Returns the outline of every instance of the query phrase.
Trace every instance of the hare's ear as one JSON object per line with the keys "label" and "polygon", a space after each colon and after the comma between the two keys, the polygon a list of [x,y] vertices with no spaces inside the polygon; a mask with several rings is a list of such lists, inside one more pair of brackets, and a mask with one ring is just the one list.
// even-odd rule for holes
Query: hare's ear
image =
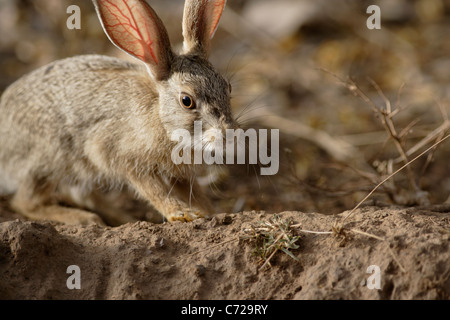
{"label": "hare's ear", "polygon": [[185,4],[183,22],[184,52],[186,54],[199,54],[206,58],[209,56],[210,42],[214,35],[226,4],[226,0],[186,0]]}
{"label": "hare's ear", "polygon": [[171,62],[173,58],[173,54],[167,32],[162,22],[153,9],[143,0],[93,0],[100,21],[105,32],[112,43],[121,49],[133,56],[146,63],[155,79],[160,80],[166,79],[169,75]]}

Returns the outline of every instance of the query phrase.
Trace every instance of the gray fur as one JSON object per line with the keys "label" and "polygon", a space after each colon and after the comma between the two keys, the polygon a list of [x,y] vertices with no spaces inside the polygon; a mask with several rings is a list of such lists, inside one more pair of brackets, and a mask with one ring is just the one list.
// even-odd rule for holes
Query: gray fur
{"label": "gray fur", "polygon": [[[58,203],[63,200],[81,207],[96,207],[92,203],[87,205],[90,196],[103,188],[117,188],[124,185],[135,191],[139,197],[146,200],[170,221],[177,220],[189,221],[196,218],[213,214],[213,210],[208,201],[201,193],[195,179],[195,167],[188,165],[175,165],[170,158],[175,142],[169,140],[174,129],[184,128],[192,131],[195,119],[205,121],[204,130],[213,127],[223,130],[235,127],[230,108],[229,84],[204,57],[193,55],[178,55],[174,54],[165,79],[153,80],[145,64],[134,64],[110,57],[95,55],[78,56],[54,62],[23,77],[10,86],[4,93],[0,102],[0,192],[14,194],[12,205],[16,210],[33,219],[48,219],[76,223],[101,223],[97,216],[83,210],[61,207]],[[185,110],[180,104],[179,98],[181,90],[186,91],[195,98],[197,110]]]}

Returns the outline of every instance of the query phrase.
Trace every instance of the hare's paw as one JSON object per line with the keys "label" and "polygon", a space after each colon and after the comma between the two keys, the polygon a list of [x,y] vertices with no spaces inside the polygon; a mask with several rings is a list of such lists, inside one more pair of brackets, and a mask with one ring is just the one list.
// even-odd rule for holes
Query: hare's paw
{"label": "hare's paw", "polygon": [[95,224],[101,226],[106,226],[106,225],[102,218],[101,218],[96,214],[85,212],[87,213],[80,214],[77,218],[76,216],[73,223],[78,224],[78,223],[84,225],[91,225]]}
{"label": "hare's paw", "polygon": [[199,210],[187,208],[186,208],[182,210],[179,210],[171,214],[166,217],[169,222],[179,221],[186,222],[190,222],[197,219],[202,218],[207,218],[208,216],[209,215]]}

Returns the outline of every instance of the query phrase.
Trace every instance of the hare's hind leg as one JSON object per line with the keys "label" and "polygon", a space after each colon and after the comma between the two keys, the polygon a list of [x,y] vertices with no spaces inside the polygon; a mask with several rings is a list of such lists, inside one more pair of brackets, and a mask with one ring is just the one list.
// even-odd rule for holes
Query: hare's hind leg
{"label": "hare's hind leg", "polygon": [[11,203],[12,208],[26,217],[33,220],[49,220],[71,224],[81,224],[85,225],[90,224],[94,224],[104,225],[104,224],[100,217],[95,214],[79,209],[64,207],[57,204],[51,197],[52,188],[42,179],[38,181],[36,180],[30,179],[25,183],[21,183],[14,196]]}
{"label": "hare's hind leg", "polygon": [[117,226],[128,223],[133,223],[140,220],[128,213],[122,205],[121,201],[123,196],[121,192],[117,191],[106,192],[102,192],[99,190],[95,190],[88,194],[80,205],[98,213],[108,225],[113,226]]}
{"label": "hare's hind leg", "polygon": [[143,200],[138,199],[136,193],[125,186],[109,189],[103,188],[108,184],[102,183],[101,184],[91,185],[87,188],[82,185],[66,185],[58,187],[58,198],[60,202],[71,207],[82,208],[99,215],[106,224],[113,227],[122,225],[128,223],[133,223],[139,221],[149,221],[155,223],[161,223],[163,218]]}

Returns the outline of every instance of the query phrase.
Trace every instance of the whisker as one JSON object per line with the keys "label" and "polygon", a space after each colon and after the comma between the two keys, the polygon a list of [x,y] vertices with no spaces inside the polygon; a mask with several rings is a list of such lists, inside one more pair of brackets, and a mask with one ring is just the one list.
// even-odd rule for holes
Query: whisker
{"label": "whisker", "polygon": [[[223,193],[220,189],[211,175],[209,175],[209,179],[210,181],[208,184],[213,193],[216,197],[223,198],[224,194]],[[213,176],[219,176],[218,170],[218,166],[214,166],[213,170],[217,171],[216,172]]]}
{"label": "whisker", "polygon": [[258,188],[261,189],[261,186],[260,181],[258,175],[258,173],[256,171],[255,166],[252,166],[253,169],[255,174],[256,179],[258,184]]}
{"label": "whisker", "polygon": [[237,120],[241,115],[244,111],[245,111],[250,107],[255,104],[258,99],[261,98],[262,95],[259,95],[247,104],[235,117]]}
{"label": "whisker", "polygon": [[190,178],[189,184],[190,188],[189,195],[189,208],[192,208],[192,198],[194,198],[195,200],[195,195],[193,195],[193,186],[195,181],[196,175],[196,169],[194,165],[193,173]]}
{"label": "whisker", "polygon": [[262,110],[268,109],[267,106],[256,106],[249,109],[245,110],[244,110],[237,115],[236,117],[236,121],[239,121],[243,116],[248,115],[248,114],[257,110],[264,109]]}
{"label": "whisker", "polygon": [[261,115],[249,117],[245,119],[239,119],[238,124],[243,126],[245,127],[248,123],[258,122],[255,120],[265,118],[272,116],[272,115],[267,114],[269,115]]}
{"label": "whisker", "polygon": [[173,190],[175,186],[178,181],[178,178],[176,178],[175,181],[169,191],[166,197],[166,201],[168,199]]}

